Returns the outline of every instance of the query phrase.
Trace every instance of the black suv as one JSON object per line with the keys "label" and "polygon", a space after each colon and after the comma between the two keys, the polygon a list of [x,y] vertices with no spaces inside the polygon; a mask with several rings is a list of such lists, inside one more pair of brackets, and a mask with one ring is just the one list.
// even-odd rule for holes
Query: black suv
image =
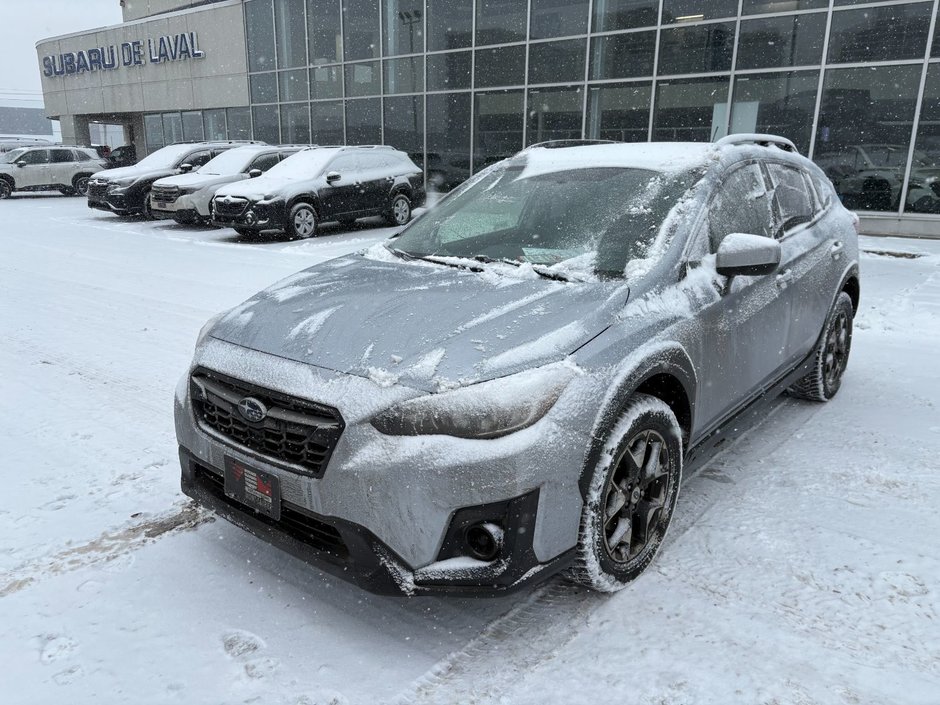
{"label": "black suv", "polygon": [[223,151],[246,144],[258,144],[250,141],[219,141],[210,142],[176,143],[157,150],[133,166],[108,169],[95,173],[89,183],[87,194],[89,208],[113,212],[119,215],[129,215],[142,214],[149,218],[153,217],[150,211],[150,191],[154,182],[161,178],[190,171],[203,165]]}
{"label": "black suv", "polygon": [[212,221],[214,225],[231,227],[241,234],[265,231],[283,231],[293,238],[308,238],[316,235],[319,223],[334,220],[348,225],[358,218],[378,215],[383,216],[393,225],[405,225],[411,218],[412,209],[424,204],[425,197],[423,173],[405,153],[388,146],[355,146],[311,147],[290,156],[257,178],[226,185],[218,190],[212,204]]}

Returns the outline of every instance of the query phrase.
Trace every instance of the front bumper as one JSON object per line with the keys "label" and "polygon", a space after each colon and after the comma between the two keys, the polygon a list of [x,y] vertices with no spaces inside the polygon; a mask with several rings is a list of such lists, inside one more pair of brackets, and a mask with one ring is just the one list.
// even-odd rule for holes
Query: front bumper
{"label": "front bumper", "polygon": [[244,209],[237,213],[223,211],[213,205],[210,223],[219,227],[229,227],[258,232],[267,231],[284,231],[286,226],[286,204],[282,201],[275,201],[268,203],[260,204],[256,202],[248,202]]}
{"label": "front bumper", "polygon": [[334,517],[322,517],[285,500],[282,504],[280,520],[275,521],[225,495],[221,470],[206,467],[181,447],[181,489],[186,495],[223,518],[272,545],[370,592],[391,595],[419,595],[450,594],[470,596],[491,596],[513,592],[535,581],[544,579],[566,567],[573,557],[573,549],[542,565],[534,557],[531,544],[538,497],[537,491],[512,500],[493,510],[486,507],[468,508],[457,514],[449,529],[442,553],[453,552],[468,516],[506,509],[506,536],[511,537],[498,560],[468,567],[467,562],[444,559],[419,570],[410,570],[403,559],[369,530],[361,525]]}
{"label": "front bumper", "polygon": [[[234,523],[301,558],[374,592],[416,594],[437,593],[500,594],[546,577],[568,565],[577,539],[582,504],[577,482],[588,440],[545,418],[536,425],[501,439],[474,441],[441,436],[417,438],[383,436],[368,423],[377,411],[416,393],[403,387],[383,388],[366,379],[277,358],[210,338],[197,352],[196,365],[239,379],[252,381],[286,395],[303,390],[304,399],[338,407],[346,424],[322,477],[306,476],[205,429],[197,422],[189,395],[189,374],[179,383],[176,400],[176,427],[181,450],[183,492]],[[342,538],[343,555],[296,534],[283,520],[276,522],[226,497],[219,488],[227,457],[279,477],[282,503],[292,525],[298,517],[317,522]],[[503,550],[490,562],[470,560],[464,534],[468,525],[482,521],[497,523],[503,530]]]}

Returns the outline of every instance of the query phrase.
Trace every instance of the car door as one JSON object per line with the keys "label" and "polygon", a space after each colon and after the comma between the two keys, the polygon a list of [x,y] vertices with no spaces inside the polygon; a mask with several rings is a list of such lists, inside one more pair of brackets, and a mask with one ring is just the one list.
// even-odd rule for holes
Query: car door
{"label": "car door", "polygon": [[[724,283],[718,296],[706,303],[700,313],[701,326],[700,379],[697,413],[704,429],[708,430],[756,396],[779,376],[786,363],[786,350],[790,312],[790,298],[781,294],[782,284],[774,274],[759,276],[738,276]],[[707,213],[699,235],[703,241],[701,249],[714,256],[722,240],[730,234],[739,232],[773,238],[775,222],[772,199],[764,173],[756,162],[733,165],[724,176],[709,202]]]}
{"label": "car door", "polygon": [[360,188],[358,183],[359,171],[359,162],[358,155],[347,153],[336,156],[325,170],[326,174],[333,172],[339,174],[339,178],[326,184],[320,191],[321,215],[323,220],[342,217],[360,210]]}
{"label": "car door", "polygon": [[360,209],[381,213],[387,209],[391,187],[394,183],[394,166],[392,158],[387,154],[380,151],[366,152],[360,155]]}
{"label": "car door", "polygon": [[72,176],[77,166],[75,155],[71,149],[59,148],[50,149],[49,167],[47,174],[48,184],[69,186],[71,184]]}
{"label": "car door", "polygon": [[819,336],[831,303],[831,297],[838,285],[832,267],[833,255],[838,255],[841,249],[837,239],[837,231],[821,222],[824,212],[817,200],[809,175],[796,166],[769,161],[766,166],[773,190],[773,199],[777,222],[775,235],[781,242],[782,253],[777,278],[791,304],[791,309],[787,348],[787,363],[794,364],[809,353]]}
{"label": "car door", "polygon": [[23,188],[43,186],[48,184],[49,158],[49,149],[38,148],[29,150],[21,155],[16,161],[17,167],[14,176],[17,188]]}

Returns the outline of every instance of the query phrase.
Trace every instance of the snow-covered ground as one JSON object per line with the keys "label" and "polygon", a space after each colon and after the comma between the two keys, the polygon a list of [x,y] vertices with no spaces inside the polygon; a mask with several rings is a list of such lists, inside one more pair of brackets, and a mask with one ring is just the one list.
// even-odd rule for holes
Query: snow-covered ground
{"label": "snow-covered ground", "polygon": [[189,362],[196,333],[206,318],[300,268],[376,243],[392,230],[365,226],[306,242],[245,242],[230,232],[128,220],[90,211],[77,198],[31,196],[0,202],[0,479],[0,703],[262,703],[267,704],[631,702],[673,704],[940,703],[940,412],[940,242],[864,238],[862,302],[849,369],[840,395],[827,406],[781,398],[762,423],[685,484],[667,545],[651,570],[623,592],[609,597],[585,593],[559,580],[511,597],[477,600],[378,598],[293,559],[227,524],[194,511],[180,493],[171,406],[174,384]]}

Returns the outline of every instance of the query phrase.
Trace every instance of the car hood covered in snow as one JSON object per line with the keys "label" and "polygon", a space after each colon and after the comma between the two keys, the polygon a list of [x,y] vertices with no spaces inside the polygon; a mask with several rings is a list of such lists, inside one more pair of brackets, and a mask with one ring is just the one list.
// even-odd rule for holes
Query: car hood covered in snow
{"label": "car hood covered in snow", "polygon": [[421,262],[378,261],[361,255],[352,255],[307,269],[265,290],[226,314],[210,331],[211,337],[281,357],[368,378],[383,386],[399,383],[421,390],[434,391],[499,377],[565,357],[603,330],[626,301],[628,288],[621,283],[571,283],[524,276],[523,272],[470,271]]}
{"label": "car hood covered in snow", "polygon": [[182,188],[203,188],[207,186],[223,183],[226,183],[247,178],[247,175],[239,174],[229,174],[225,175],[194,172],[162,178],[154,185],[171,186],[176,186]]}
{"label": "car hood covered in snow", "polygon": [[141,168],[138,164],[137,166],[123,167],[98,171],[93,175],[95,178],[113,181],[131,177],[138,179],[156,176],[161,174],[166,175],[176,174],[176,170],[172,167],[148,168]]}
{"label": "car hood covered in snow", "polygon": [[260,200],[271,194],[277,194],[286,186],[305,181],[294,176],[274,175],[265,174],[256,178],[223,186],[217,193],[218,196],[230,196],[255,200]]}

